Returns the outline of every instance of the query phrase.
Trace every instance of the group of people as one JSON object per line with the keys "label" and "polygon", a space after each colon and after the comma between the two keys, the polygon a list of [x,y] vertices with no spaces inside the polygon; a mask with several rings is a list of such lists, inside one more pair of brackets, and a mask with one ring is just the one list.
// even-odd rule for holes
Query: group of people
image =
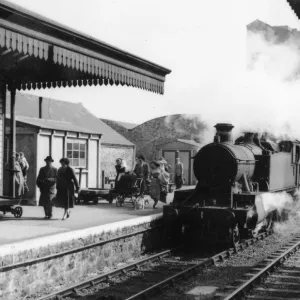
{"label": "group of people", "polygon": [[37,178],[36,183],[41,192],[39,201],[39,205],[44,207],[45,219],[52,219],[52,206],[59,207],[64,209],[62,220],[69,218],[71,213],[70,209],[74,207],[75,201],[75,192],[79,193],[80,188],[76,177],[75,172],[69,165],[69,158],[63,158],[59,160],[61,166],[58,170],[52,165],[54,161],[51,156],[47,156],[44,161],[45,161],[46,165],[39,170],[39,173]]}
{"label": "group of people", "polygon": [[[143,179],[140,193],[143,198],[146,189],[150,185],[150,195],[154,202],[153,208],[155,209],[159,201],[166,203],[166,199],[168,192],[168,188],[170,181],[170,167],[163,157],[159,158],[159,160],[146,163],[145,158],[142,154],[136,158],[136,164],[132,172],[135,174],[138,179]],[[175,180],[176,188],[181,188],[183,181],[183,166],[179,158],[177,158],[175,168]],[[127,166],[126,162],[123,159],[119,158],[116,161],[116,166],[115,166],[117,174],[116,179],[116,184],[124,174],[130,171]]]}

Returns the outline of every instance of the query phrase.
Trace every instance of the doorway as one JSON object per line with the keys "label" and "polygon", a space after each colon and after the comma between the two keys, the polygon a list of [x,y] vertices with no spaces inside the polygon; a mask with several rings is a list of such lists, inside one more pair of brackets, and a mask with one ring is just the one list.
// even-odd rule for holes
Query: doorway
{"label": "doorway", "polygon": [[179,157],[181,162],[183,163],[183,171],[184,175],[183,177],[184,181],[184,185],[190,185],[191,183],[191,151],[187,150],[175,151],[177,150],[163,150],[162,153],[164,158],[168,163],[171,167],[170,176],[171,174],[172,181],[174,181],[176,158]]}

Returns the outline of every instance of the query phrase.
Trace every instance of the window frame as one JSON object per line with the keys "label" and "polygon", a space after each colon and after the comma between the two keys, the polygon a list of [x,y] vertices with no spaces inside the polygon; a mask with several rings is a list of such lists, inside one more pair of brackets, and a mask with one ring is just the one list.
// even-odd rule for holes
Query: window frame
{"label": "window frame", "polygon": [[[67,139],[66,144],[66,156],[69,160],[70,162],[70,166],[74,168],[83,168],[87,169],[88,165],[88,140],[84,139]],[[81,154],[81,152],[83,152],[85,153],[85,157],[83,158],[80,158]],[[78,159],[78,165],[74,165],[74,160],[77,159]],[[78,149],[74,149],[74,144],[78,144]],[[78,157],[74,157],[74,152],[76,152],[78,153]],[[84,164],[81,163],[81,159],[82,160],[84,159]],[[84,145],[84,151],[83,150],[81,145]],[[71,144],[71,149],[69,148],[69,144]],[[72,154],[71,158],[70,156],[70,151]]]}

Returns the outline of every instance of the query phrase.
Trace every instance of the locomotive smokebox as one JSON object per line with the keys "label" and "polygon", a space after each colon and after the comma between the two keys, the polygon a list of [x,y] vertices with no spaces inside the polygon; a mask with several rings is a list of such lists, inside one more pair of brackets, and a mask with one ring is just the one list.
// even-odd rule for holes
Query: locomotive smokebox
{"label": "locomotive smokebox", "polygon": [[219,123],[214,126],[216,128],[217,132],[216,131],[216,136],[218,136],[221,143],[225,142],[232,143],[233,143],[232,134],[232,129],[235,127],[231,124],[225,123]]}

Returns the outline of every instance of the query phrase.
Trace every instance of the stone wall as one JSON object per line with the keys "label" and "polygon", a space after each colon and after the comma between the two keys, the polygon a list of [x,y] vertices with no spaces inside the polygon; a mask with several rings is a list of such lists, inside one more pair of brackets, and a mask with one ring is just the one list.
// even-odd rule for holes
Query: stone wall
{"label": "stone wall", "polygon": [[156,151],[157,145],[168,143],[176,139],[180,138],[182,139],[193,140],[199,143],[201,140],[202,134],[206,128],[206,125],[200,120],[198,116],[188,115],[190,116],[180,115],[172,115],[158,118],[148,121],[134,128],[130,132],[130,137],[127,138],[136,145],[136,154],[138,155],[142,153],[148,161],[155,159],[157,159],[156,155]]}
{"label": "stone wall", "polygon": [[177,139],[182,139],[193,140],[199,143],[201,142],[202,134],[207,127],[205,123],[201,121],[200,117],[197,115],[172,115],[156,118],[148,121],[129,130],[122,126],[116,122],[109,120],[102,120],[127,139],[136,145],[136,155],[143,154],[148,161],[158,158],[156,151],[157,146],[163,144],[171,142]]}
{"label": "stone wall", "polygon": [[[28,266],[23,266],[10,270],[0,270],[0,299],[11,300],[19,300],[27,298],[27,296],[36,297],[51,293],[64,288],[73,284],[81,282],[109,271],[114,267],[138,257],[145,252],[161,248],[163,233],[162,220],[159,219],[151,222],[121,229],[114,232],[107,232],[82,239],[78,239],[33,250],[28,250],[18,254],[2,256],[2,269],[3,267],[37,258],[46,256],[77,248],[94,243],[99,243],[100,245],[57,257],[53,259],[46,258],[42,261]],[[125,238],[118,239],[114,241],[107,241],[110,239],[128,234],[129,236]],[[130,235],[130,234],[141,230],[139,234]],[[143,232],[144,229],[153,228],[149,231]]]}
{"label": "stone wall", "polygon": [[104,171],[104,176],[115,176],[116,172],[115,167],[117,158],[121,158],[125,160],[129,168],[131,169],[133,168],[134,160],[134,155],[135,149],[134,147],[124,146],[118,145],[118,146],[102,144],[101,149],[101,170]]}

